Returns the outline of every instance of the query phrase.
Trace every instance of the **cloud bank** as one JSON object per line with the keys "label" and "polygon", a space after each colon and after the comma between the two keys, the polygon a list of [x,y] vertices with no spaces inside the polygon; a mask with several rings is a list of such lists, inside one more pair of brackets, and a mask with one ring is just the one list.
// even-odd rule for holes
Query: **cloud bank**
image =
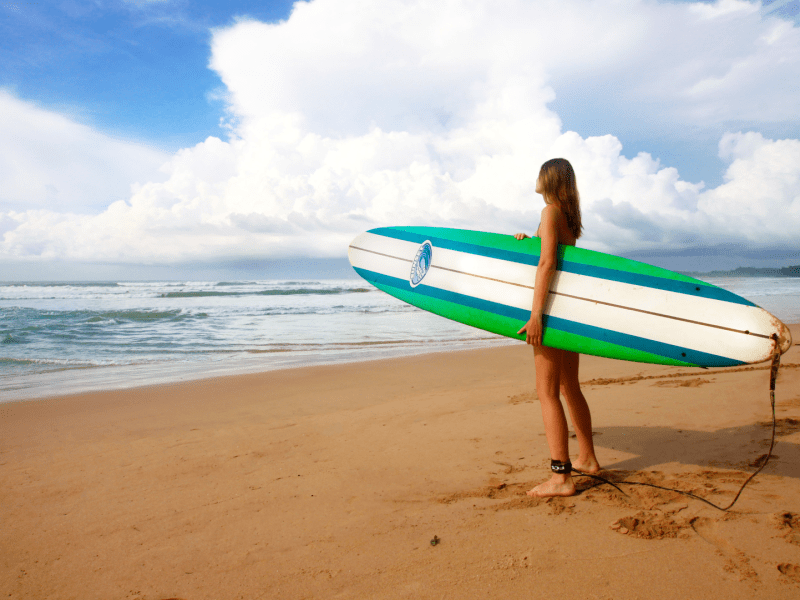
{"label": "cloud bank", "polygon": [[0,188],[0,211],[40,209],[62,212],[96,213],[106,208],[112,200],[130,197],[132,182],[163,179],[158,170],[170,157],[165,152],[140,144],[119,140],[77,123],[64,116],[40,108],[16,98],[8,92],[0,89]]}
{"label": "cloud bank", "polygon": [[[67,124],[48,153],[28,159],[29,176],[13,175],[14,190],[0,192],[0,258],[157,263],[249,257],[343,256],[354,234],[374,226],[410,224],[462,227],[510,233],[535,230],[542,204],[534,190],[539,164],[556,155],[570,159],[577,171],[586,227],[584,246],[616,253],[646,250],[666,252],[719,245],[756,249],[800,248],[800,139],[768,139],[756,131],[729,131],[719,141],[719,155],[727,166],[722,184],[710,190],[701,182],[683,181],[678,171],[644,152],[629,158],[614,134],[586,138],[565,129],[549,105],[558,94],[585,94],[602,111],[612,97],[645,127],[691,129],[708,122],[797,122],[800,118],[800,30],[781,18],[761,18],[759,5],[739,0],[674,4],[635,0],[452,0],[436,3],[413,0],[318,0],[296,4],[289,20],[272,25],[245,19],[213,33],[210,65],[225,82],[232,126],[227,141],[212,137],[163,160],[163,178],[135,186],[123,197],[111,190],[101,208],[93,181],[131,181],[159,155],[134,146],[99,152],[91,136],[76,141]],[[23,144],[34,149],[42,142],[43,112],[20,110],[14,125]],[[71,195],[62,202],[50,202],[39,185],[58,176]],[[84,170],[70,176],[65,154]],[[23,105],[6,94],[0,103]]]}

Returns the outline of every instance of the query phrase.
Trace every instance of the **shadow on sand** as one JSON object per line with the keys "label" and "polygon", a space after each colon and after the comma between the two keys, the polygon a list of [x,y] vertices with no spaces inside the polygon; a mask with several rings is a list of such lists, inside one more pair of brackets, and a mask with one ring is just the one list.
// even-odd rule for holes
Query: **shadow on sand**
{"label": "shadow on sand", "polygon": [[[674,429],[665,427],[617,427],[595,428],[595,444],[599,447],[610,448],[638,456],[604,465],[605,468],[635,471],[670,462],[709,467],[752,471],[760,465],[769,448],[772,423],[766,422],[745,426],[722,429],[711,432]],[[780,438],[800,430],[800,419],[783,418],[777,420],[775,445],[773,455],[763,473],[800,479],[800,445]]]}

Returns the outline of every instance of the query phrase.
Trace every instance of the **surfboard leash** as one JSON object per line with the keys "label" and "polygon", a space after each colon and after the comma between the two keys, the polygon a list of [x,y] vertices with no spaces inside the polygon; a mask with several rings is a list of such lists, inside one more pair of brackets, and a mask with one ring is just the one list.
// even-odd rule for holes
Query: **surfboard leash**
{"label": "surfboard leash", "polygon": [[758,467],[756,471],[752,473],[742,485],[733,499],[726,507],[721,507],[706,499],[695,494],[681,490],[644,482],[619,481],[615,483],[597,475],[582,472],[573,468],[572,472],[582,476],[596,479],[602,482],[612,486],[623,494],[628,495],[616,484],[637,485],[675,492],[701,501],[721,511],[729,511],[738,500],[744,489],[757,474],[763,470],[771,458],[775,442],[776,426],[775,395],[775,390],[781,355],[778,342],[777,335],[773,334],[774,347],[770,372],[770,397],[772,416],[772,432],[769,450],[765,458]]}

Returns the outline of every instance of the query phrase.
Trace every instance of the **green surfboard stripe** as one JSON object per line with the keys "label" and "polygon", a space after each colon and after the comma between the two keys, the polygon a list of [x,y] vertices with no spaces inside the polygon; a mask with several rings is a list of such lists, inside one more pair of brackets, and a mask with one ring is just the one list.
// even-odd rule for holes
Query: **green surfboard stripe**
{"label": "green surfboard stripe", "polygon": [[[717,287],[706,282],[665,269],[630,259],[599,253],[586,249],[569,246],[559,246],[559,258],[575,263],[612,269],[632,273],[652,276],[670,280],[681,281],[707,287]],[[515,252],[527,252],[538,255],[541,248],[541,239],[534,237],[518,241],[511,235],[436,227],[395,227],[401,230],[426,236],[437,237],[454,241],[468,243]]]}
{"label": "green surfboard stripe", "polygon": [[[504,336],[524,340],[525,336],[515,334],[525,322],[448,301],[423,296],[412,291],[374,282],[369,283],[389,294],[418,307],[449,319]],[[637,362],[683,366],[696,366],[691,363],[675,360],[659,355],[547,327],[545,331],[543,343],[548,346],[563,349],[581,348],[581,353]]]}

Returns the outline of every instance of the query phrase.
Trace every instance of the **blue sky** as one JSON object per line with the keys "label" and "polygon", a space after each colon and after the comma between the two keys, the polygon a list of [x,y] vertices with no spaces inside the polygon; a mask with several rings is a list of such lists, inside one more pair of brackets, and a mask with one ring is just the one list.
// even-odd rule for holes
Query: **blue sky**
{"label": "blue sky", "polygon": [[304,256],[324,261],[345,256],[346,242],[364,228],[406,222],[507,231],[535,229],[540,202],[531,191],[537,164],[556,152],[570,158],[578,171],[587,223],[586,246],[676,268],[730,268],[739,264],[780,265],[800,262],[800,243],[786,229],[800,224],[800,173],[794,165],[800,143],[800,0],[687,2],[564,0],[453,1],[445,7],[412,0],[314,0],[293,6],[292,2],[191,2],[184,0],[0,2],[0,134],[5,138],[0,157],[0,279],[18,278],[22,272],[81,276],[204,269],[217,265],[275,263]]}
{"label": "blue sky", "polygon": [[222,85],[219,76],[208,68],[211,29],[229,25],[238,17],[244,16],[269,22],[287,19],[293,5],[292,1],[200,1],[51,0],[40,2],[3,2],[0,6],[0,86],[12,91],[19,97],[72,116],[79,121],[113,134],[147,142],[172,151],[201,141],[210,135],[221,135],[219,123],[224,116],[224,102],[213,98]]}

